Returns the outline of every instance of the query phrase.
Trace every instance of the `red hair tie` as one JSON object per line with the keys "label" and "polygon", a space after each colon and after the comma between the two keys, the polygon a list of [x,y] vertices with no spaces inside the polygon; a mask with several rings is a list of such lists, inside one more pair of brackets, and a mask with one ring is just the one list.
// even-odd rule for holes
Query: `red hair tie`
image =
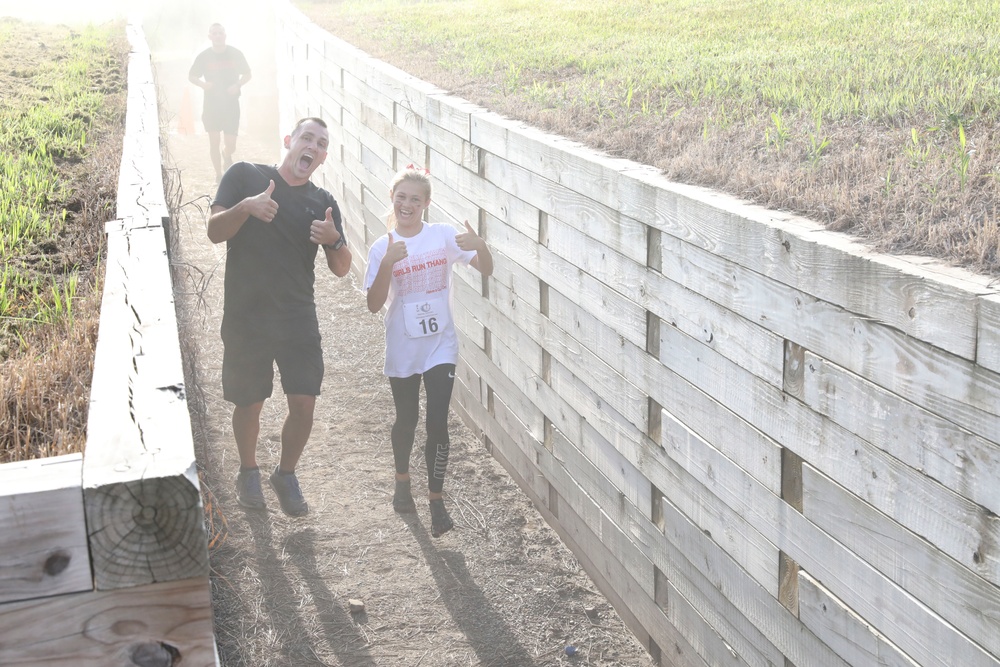
{"label": "red hair tie", "polygon": [[406,166],[406,170],[411,170],[424,173],[429,176],[430,174],[428,169],[415,166],[412,162]]}

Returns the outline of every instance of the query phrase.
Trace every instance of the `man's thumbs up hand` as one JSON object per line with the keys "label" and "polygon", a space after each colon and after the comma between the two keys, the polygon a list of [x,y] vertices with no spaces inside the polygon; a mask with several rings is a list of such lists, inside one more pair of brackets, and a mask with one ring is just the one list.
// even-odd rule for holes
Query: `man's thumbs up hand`
{"label": "man's thumbs up hand", "polygon": [[336,226],[332,213],[332,207],[327,207],[324,220],[314,220],[311,225],[310,230],[310,239],[313,243],[327,245],[332,245],[337,243],[342,236]]}
{"label": "man's thumbs up hand", "polygon": [[274,218],[278,209],[278,204],[271,197],[275,187],[274,179],[271,179],[267,188],[259,194],[247,200],[250,214],[254,217],[265,222],[271,222]]}

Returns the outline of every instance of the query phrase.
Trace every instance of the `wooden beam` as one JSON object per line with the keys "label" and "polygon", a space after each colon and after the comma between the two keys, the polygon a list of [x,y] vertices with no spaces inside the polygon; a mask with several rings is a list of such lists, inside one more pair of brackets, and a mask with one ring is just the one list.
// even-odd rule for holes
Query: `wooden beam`
{"label": "wooden beam", "polygon": [[105,286],[95,361],[83,472],[84,497],[96,588],[104,590],[200,576],[208,573],[207,543],[195,459],[163,233],[158,227],[110,230]]}
{"label": "wooden beam", "polygon": [[78,453],[62,456],[0,465],[0,552],[0,603],[88,590],[92,588],[81,484],[82,456]]}
{"label": "wooden beam", "polygon": [[0,605],[0,665],[11,667],[170,667],[174,665],[204,666],[216,664],[210,586],[207,575],[189,579],[100,593],[90,592],[11,603]]}

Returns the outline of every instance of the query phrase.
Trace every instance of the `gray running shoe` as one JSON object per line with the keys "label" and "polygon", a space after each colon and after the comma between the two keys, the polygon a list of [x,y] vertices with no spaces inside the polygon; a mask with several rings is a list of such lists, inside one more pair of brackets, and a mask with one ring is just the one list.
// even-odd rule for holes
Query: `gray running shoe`
{"label": "gray running shoe", "polygon": [[454,525],[444,505],[443,499],[434,499],[429,501],[430,505],[432,529],[431,534],[436,539],[452,529]]}
{"label": "gray running shoe", "polygon": [[259,469],[253,469],[239,472],[236,480],[237,501],[239,505],[247,509],[260,510],[266,509],[265,499],[262,491],[261,478]]}
{"label": "gray running shoe", "polygon": [[417,510],[411,493],[411,487],[410,480],[395,480],[395,490],[392,502],[394,511],[398,513],[413,513]]}
{"label": "gray running shoe", "polygon": [[308,505],[301,492],[297,478],[294,473],[285,474],[280,472],[277,466],[269,478],[270,483],[278,498],[282,509],[288,516],[302,516],[308,513]]}

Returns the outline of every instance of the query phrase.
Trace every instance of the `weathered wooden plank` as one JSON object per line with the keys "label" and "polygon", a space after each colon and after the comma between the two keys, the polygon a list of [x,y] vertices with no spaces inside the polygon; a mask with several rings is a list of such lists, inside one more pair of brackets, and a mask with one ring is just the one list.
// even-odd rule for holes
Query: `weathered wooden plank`
{"label": "weathered wooden plank", "polygon": [[490,228],[490,243],[506,256],[550,286],[566,295],[573,295],[581,307],[606,325],[614,329],[625,339],[644,348],[646,340],[646,318],[645,309],[625,297],[602,282],[589,275],[546,248],[508,227],[496,226]]}
{"label": "weathered wooden plank", "polygon": [[[622,492],[614,484],[581,482],[601,477],[597,467],[557,431],[553,437],[552,456],[562,469],[555,469],[540,462],[542,468],[560,491],[568,493],[574,486],[579,486],[635,544],[613,551],[638,548],[659,566],[670,584],[727,642],[737,649],[738,654],[751,664],[782,665],[781,654],[723,594],[716,584],[708,581],[702,573],[706,563],[712,563],[711,572],[719,568],[711,561],[699,561],[699,566],[692,565],[650,522],[648,512],[640,506],[620,503]],[[711,494],[705,492],[704,488],[690,482],[691,477],[674,465],[670,482],[663,485],[671,494],[669,501],[685,508],[689,516],[700,517],[697,510],[690,512],[697,505],[710,505]],[[722,530],[713,530],[717,527],[711,522],[696,521],[702,531],[712,539],[723,539],[741,543],[736,552],[745,557],[748,548],[742,541],[755,532],[733,525],[742,521],[738,519]],[[754,558],[739,558],[738,562],[752,569]],[[647,470],[661,464],[648,462],[649,458],[660,458],[654,454],[643,461]],[[772,545],[770,559],[765,563],[772,568],[777,557]],[[680,485],[698,489],[693,493],[679,490]],[[759,589],[758,595],[768,599],[771,593]],[[667,478],[663,475],[656,475],[662,482]]]}
{"label": "weathered wooden plank", "polygon": [[[594,502],[596,511],[582,514],[587,523],[600,529],[600,535],[632,577],[644,578],[651,562],[656,564],[669,584],[670,591],[662,591],[657,599],[670,621],[710,664],[725,664],[734,657],[730,646],[738,648],[736,655],[751,664],[782,665],[781,655],[760,633],[721,593],[716,583],[708,581],[701,573],[704,569],[714,572],[719,569],[714,559],[699,560],[695,567],[680,555],[678,548],[653,526],[643,511],[632,504],[620,502],[620,491],[607,483],[581,486],[580,480],[599,478],[600,474],[589,458],[574,453],[577,448],[557,432],[553,438],[552,457],[540,456],[539,465],[555,487],[570,500],[575,510]],[[645,558],[625,557],[636,550],[644,554]],[[764,599],[773,601],[770,595],[757,587],[758,593]],[[614,529],[605,528],[607,520],[614,520]],[[727,645],[719,646],[717,634]],[[742,573],[737,576],[745,582],[748,578]],[[737,566],[731,572],[741,572]]]}
{"label": "weathered wooden plank", "polygon": [[[705,667],[709,664],[698,653],[679,630],[665,616],[646,591],[619,562],[598,535],[602,533],[600,509],[579,489],[569,497],[558,500],[558,510],[549,507],[548,482],[534,462],[534,458],[525,455],[518,446],[512,443],[507,432],[477,408],[474,419],[494,442],[494,455],[528,494],[547,520],[571,549],[588,573],[637,636],[653,636],[659,647],[671,656],[672,663],[678,667],[690,666]],[[536,448],[537,459],[552,461],[545,448]],[[676,603],[674,607],[680,613],[684,608]],[[726,652],[731,661],[734,657],[731,653]],[[558,519],[552,514],[558,511]]]}
{"label": "weathered wooden plank", "polygon": [[724,259],[664,235],[662,263],[664,274],[706,295],[725,307],[907,399],[988,439],[1000,431],[1000,375],[977,366],[972,362],[927,344],[898,330],[878,324],[873,318],[859,316]]}
{"label": "weathered wooden plank", "polygon": [[813,409],[903,462],[927,475],[972,501],[1000,515],[1000,444],[975,435],[944,419],[808,351],[803,356],[803,383],[797,392],[790,392]]}
{"label": "weathered wooden plank", "polygon": [[[654,170],[614,158],[492,114],[478,114],[473,123],[475,142],[501,159],[568,188],[624,216],[652,224],[665,232],[813,295],[892,326],[968,359],[975,359],[975,296],[996,291],[970,276],[942,277],[910,262],[874,254],[850,238],[824,230],[819,224],[784,213],[769,211],[705,189],[671,183]],[[545,192],[545,187],[533,187],[532,192]],[[870,276],[870,280],[858,280],[859,275]]]}
{"label": "weathered wooden plank", "polygon": [[335,37],[327,37],[325,54],[329,62],[334,62],[345,69],[376,94],[390,99],[396,103],[420,112],[423,116],[427,107],[427,96],[444,93],[441,88],[417,78],[389,64],[374,58],[363,51]]}
{"label": "weathered wooden plank", "polygon": [[958,629],[976,641],[995,656],[1000,657],[1000,587],[985,581],[919,537],[885,516],[808,465],[804,465],[804,515],[818,526]]}
{"label": "weathered wooden plank", "polygon": [[120,163],[116,207],[116,215],[126,223],[161,225],[169,216],[163,185],[159,139],[159,122],[156,88],[152,70],[151,57],[141,26],[135,22],[129,22],[126,27],[130,50],[127,72],[127,99],[122,156]]}
{"label": "weathered wooden plank", "polygon": [[[923,667],[951,667],[958,664],[997,667],[1000,663],[972,641],[873,568],[778,497],[764,489],[716,450],[677,422],[677,428],[664,429],[664,444],[669,455],[724,502],[745,517],[747,521],[858,614]],[[777,639],[767,635],[783,650]],[[805,664],[789,655],[796,664]]]}
{"label": "weathered wooden plank", "polygon": [[471,119],[474,114],[481,113],[485,109],[461,98],[445,93],[438,93],[427,96],[426,112],[425,116],[429,122],[437,125],[449,132],[467,141],[471,141]]}
{"label": "weathered wooden plank", "polygon": [[495,113],[483,112],[473,117],[473,141],[494,155],[567,187],[613,210],[619,210],[618,194],[621,172],[636,167],[633,161],[610,157],[576,142],[539,130],[519,121],[508,119]]}
{"label": "weathered wooden plank", "polygon": [[362,107],[373,110],[379,115],[389,120],[393,118],[396,104],[392,98],[381,94],[364,81],[359,79],[351,71],[345,71],[342,77],[343,85],[343,93],[345,97],[354,97]]}
{"label": "weathered wooden plank", "polygon": [[[572,368],[580,366],[582,354],[600,354],[599,359],[661,403],[776,493],[780,493],[780,447],[760,432],[694,387],[671,373],[643,350],[628,342],[577,305],[577,301],[549,289],[548,318],[542,318],[502,281],[497,280],[491,286],[491,308],[483,308],[470,303],[469,308],[478,308],[476,317],[503,336],[512,321],[514,331],[525,332],[556,359]],[[512,264],[500,264],[495,276],[514,269]],[[511,278],[521,281],[521,274],[512,274]],[[605,393],[608,401],[616,398]]]}
{"label": "weathered wooden plank", "polygon": [[948,279],[886,255],[875,255],[845,235],[829,232],[814,222],[788,214],[752,206],[730,196],[701,188],[676,184],[651,170],[635,170],[619,181],[621,213],[657,226],[672,243],[681,241],[812,296],[889,326],[968,360],[975,359],[976,303],[978,295],[996,291],[984,287],[981,280],[956,278]]}
{"label": "weathered wooden plank", "polygon": [[[550,383],[531,382],[530,376],[524,383],[531,401],[541,401],[544,394],[551,390],[568,406],[546,412],[557,428],[574,435],[572,440],[584,450],[605,477],[615,480],[615,495],[628,498],[638,507],[649,507],[648,483],[641,478],[625,474],[638,461],[644,473],[672,499],[678,502],[675,495],[685,484],[674,475],[664,475],[645,450],[641,437],[646,406],[642,396],[636,396],[641,406],[632,416],[635,422],[622,418],[612,406],[621,405],[619,394],[629,395],[623,388],[610,387],[598,392],[591,390],[562,365],[559,354],[550,362]],[[775,550],[751,530],[745,530],[727,508],[696,500],[698,492],[691,492],[691,499],[683,507],[699,507],[706,519],[700,526],[718,533],[733,554],[739,555],[744,566],[767,588],[776,592],[776,580],[774,568],[777,558]],[[502,342],[503,335],[494,338],[494,352],[502,355],[502,367],[509,370],[518,355],[508,352]],[[589,368],[599,363],[596,359],[575,359],[573,355],[567,355],[566,362],[580,368]],[[577,479],[591,494],[596,490],[583,479]],[[733,446],[734,451],[745,449],[746,441],[737,441],[745,447]],[[606,506],[604,510],[614,517],[616,511]],[[515,343],[519,352],[526,347],[524,343]],[[520,375],[528,375],[531,371],[523,370]],[[642,494],[636,494],[639,488],[646,489]],[[593,431],[594,435],[588,435],[588,429]]]}
{"label": "weathered wooden plank", "polygon": [[805,625],[851,665],[870,665],[878,667],[920,667],[873,628],[832,595],[807,573],[801,572],[799,576],[800,586],[799,600],[800,618]]}
{"label": "weathered wooden plank", "polygon": [[451,187],[448,183],[435,179],[433,183],[432,204],[428,211],[429,219],[433,222],[447,222],[464,232],[463,221],[469,221],[475,230],[478,226],[479,208],[460,193]]}
{"label": "weathered wooden plank", "polygon": [[116,591],[80,593],[0,605],[0,663],[6,667],[142,667],[177,664],[203,666],[216,665],[210,587],[207,575],[195,578],[128,588]]}
{"label": "weathered wooden plank", "polygon": [[996,373],[1000,373],[1000,295],[992,295],[979,298],[979,325],[977,339],[977,350],[976,363],[982,367]]}
{"label": "weathered wooden plank", "polygon": [[645,245],[642,262],[638,263],[606,247],[602,240],[588,237],[554,217],[550,217],[548,223],[548,248],[586,273],[695,339],[712,348],[776,386],[781,385],[783,340],[766,329],[741,317],[645,266]]}
{"label": "weathered wooden plank", "polygon": [[83,473],[84,499],[96,588],[102,590],[200,576],[208,572],[207,546],[184,383],[170,281],[162,230],[155,228],[109,231],[106,276],[91,395]]}
{"label": "weathered wooden plank", "polygon": [[82,457],[79,453],[0,465],[0,555],[0,603],[91,590],[92,586],[81,482]]}

